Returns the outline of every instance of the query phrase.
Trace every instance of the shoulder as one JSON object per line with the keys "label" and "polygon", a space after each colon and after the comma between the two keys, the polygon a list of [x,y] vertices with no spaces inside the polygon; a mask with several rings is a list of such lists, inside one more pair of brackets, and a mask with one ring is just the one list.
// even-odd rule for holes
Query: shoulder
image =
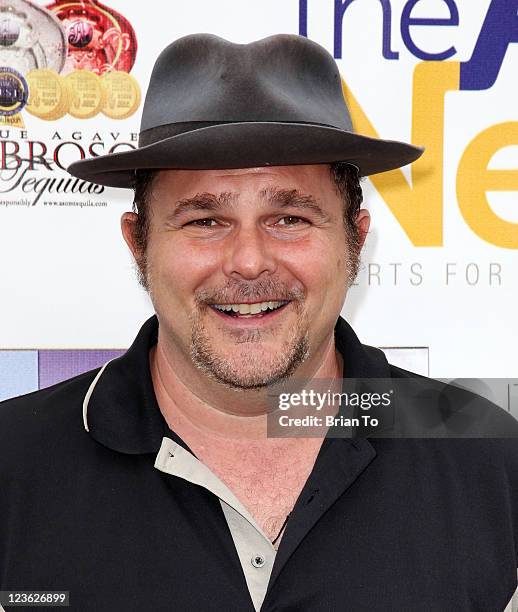
{"label": "shoulder", "polygon": [[99,369],[96,369],[44,389],[0,402],[0,464],[6,467],[11,461],[47,450],[54,451],[56,443],[62,438],[81,434],[82,429],[84,433],[82,414],[82,406],[84,398]]}

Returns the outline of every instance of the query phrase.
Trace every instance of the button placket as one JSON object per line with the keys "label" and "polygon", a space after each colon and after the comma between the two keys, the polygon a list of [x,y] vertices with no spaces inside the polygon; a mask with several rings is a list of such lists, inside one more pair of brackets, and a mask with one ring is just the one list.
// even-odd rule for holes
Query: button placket
{"label": "button placket", "polygon": [[205,488],[213,493],[218,497],[230,531],[245,578],[255,610],[259,611],[265,596],[276,553],[272,543],[256,524],[253,518],[246,509],[228,488],[209,468],[190,453],[172,440],[164,436],[161,447],[155,461],[154,467],[165,473],[182,478],[192,483]]}

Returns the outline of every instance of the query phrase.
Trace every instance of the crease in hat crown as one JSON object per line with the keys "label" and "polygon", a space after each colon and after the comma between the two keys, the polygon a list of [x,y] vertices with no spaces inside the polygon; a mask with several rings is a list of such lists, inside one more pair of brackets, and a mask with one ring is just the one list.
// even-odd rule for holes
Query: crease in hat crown
{"label": "crease in hat crown", "polygon": [[71,174],[95,183],[126,188],[132,187],[136,169],[208,169],[320,163],[344,161],[358,167],[362,175],[389,170],[413,162],[424,150],[406,143],[372,138],[355,133],[343,94],[339,69],[333,57],[321,46],[305,37],[291,34],[279,34],[246,44],[233,43],[212,34],[192,34],[174,41],[161,52],[153,68],[143,108],[138,149],[77,161],[68,168]]}

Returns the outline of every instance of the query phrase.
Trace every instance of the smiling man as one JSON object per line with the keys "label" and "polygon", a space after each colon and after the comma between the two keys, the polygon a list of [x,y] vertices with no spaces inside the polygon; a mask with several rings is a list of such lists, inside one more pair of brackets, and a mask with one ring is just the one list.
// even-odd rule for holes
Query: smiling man
{"label": "smiling man", "polygon": [[[122,222],[124,235],[138,263],[143,284],[149,290],[160,323],[160,343],[167,351],[157,352],[158,363],[167,354],[170,362],[182,364],[184,378],[198,380],[209,397],[223,389],[262,389],[297,372],[301,377],[311,378],[319,368],[338,372],[338,358],[334,345],[333,330],[357,265],[359,242],[363,243],[369,224],[369,212],[354,210],[354,229],[344,227],[344,209],[349,207],[341,195],[328,165],[302,165],[234,170],[192,171],[170,170],[148,175],[144,202],[138,189],[140,215],[150,215],[149,221],[134,213],[125,213]],[[258,411],[264,408],[264,395],[255,394]],[[148,222],[151,239],[142,236],[143,222]],[[350,168],[342,166],[342,174],[352,173]],[[234,403],[243,403],[239,394]],[[200,369],[208,376],[200,379]]]}
{"label": "smiling man", "polygon": [[[210,35],[198,34],[175,41],[159,56],[150,79],[137,150],[76,162],[68,171],[94,183],[134,189],[134,210],[122,216],[122,232],[136,262],[140,282],[149,293],[156,314],[144,324],[127,353],[102,367],[50,388],[0,405],[0,589],[67,591],[74,610],[276,611],[503,610],[515,592],[518,542],[518,427],[510,415],[496,415],[478,397],[475,412],[461,409],[472,396],[460,391],[439,393],[432,382],[390,365],[380,350],[362,345],[340,313],[358,268],[359,255],[369,229],[369,213],[361,207],[360,177],[412,163],[423,150],[401,142],[371,139],[353,132],[335,61],[323,48],[302,37],[282,34],[241,46]],[[267,399],[275,385],[296,379],[312,382],[386,379],[409,382],[423,403],[432,394],[435,404],[400,404],[380,430],[381,436],[357,435],[268,437],[268,420],[275,412]],[[408,425],[416,421],[435,438],[448,432],[473,439],[422,439]]]}
{"label": "smiling man", "polygon": [[[271,385],[294,374],[306,378],[341,378],[344,362],[334,343],[334,328],[357,265],[358,251],[368,228],[369,216],[366,210],[350,212],[351,205],[340,193],[341,180],[350,180],[358,173],[344,164],[325,164],[227,170],[169,170],[140,174],[135,190],[140,214],[126,213],[122,220],[123,233],[138,265],[141,282],[149,292],[160,323],[157,344],[150,351],[151,374],[160,409],[171,429],[188,442],[190,449],[238,494],[271,541],[279,532],[313,466],[323,439],[277,440],[266,437],[267,397]],[[249,461],[242,458],[255,455],[261,462]],[[347,228],[347,218],[354,217],[353,228]]]}

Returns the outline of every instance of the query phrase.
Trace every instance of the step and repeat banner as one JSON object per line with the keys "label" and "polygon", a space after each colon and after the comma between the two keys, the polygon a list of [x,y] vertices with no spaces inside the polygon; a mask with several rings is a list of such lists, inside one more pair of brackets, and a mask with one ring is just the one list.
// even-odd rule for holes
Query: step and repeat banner
{"label": "step and repeat banner", "polygon": [[152,66],[159,52],[177,37],[196,32],[209,32],[242,44],[277,33],[299,33],[325,46],[336,58],[356,129],[365,134],[406,141],[426,147],[425,155],[411,167],[374,176],[363,183],[366,206],[373,218],[356,284],[351,288],[342,313],[365,343],[384,348],[392,361],[434,377],[516,377],[518,373],[518,104],[516,79],[518,64],[518,0],[221,0],[124,2],[120,0],[60,0],[50,3],[33,0],[0,0],[0,312],[0,396],[15,395],[92,366],[128,347],[142,322],[154,311],[137,282],[132,260],[120,232],[120,215],[132,205],[131,191],[102,187],[70,177],[64,168],[77,159],[136,148],[143,100]]}

